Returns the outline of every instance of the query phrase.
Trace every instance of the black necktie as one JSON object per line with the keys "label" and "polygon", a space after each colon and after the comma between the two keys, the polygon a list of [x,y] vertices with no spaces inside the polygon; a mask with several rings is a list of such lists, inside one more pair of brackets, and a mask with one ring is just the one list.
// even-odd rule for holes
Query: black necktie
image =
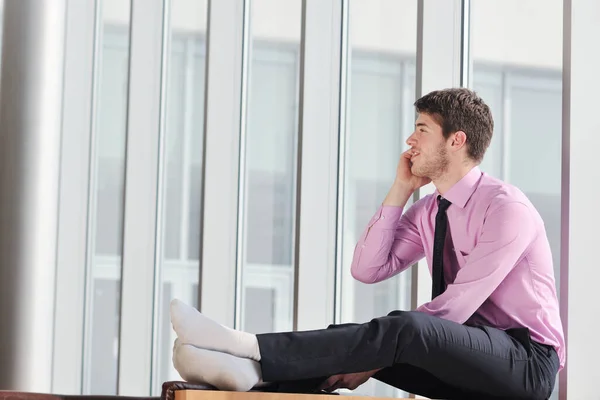
{"label": "black necktie", "polygon": [[436,216],[433,256],[432,279],[432,299],[438,296],[445,290],[445,286],[443,266],[443,253],[447,227],[447,217],[446,210],[451,204],[449,201],[438,195],[438,212]]}

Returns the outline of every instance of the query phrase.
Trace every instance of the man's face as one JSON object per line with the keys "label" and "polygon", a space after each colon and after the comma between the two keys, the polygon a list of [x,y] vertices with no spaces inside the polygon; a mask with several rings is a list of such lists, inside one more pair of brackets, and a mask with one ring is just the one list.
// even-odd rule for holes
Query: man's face
{"label": "man's face", "polygon": [[447,148],[447,140],[443,137],[442,128],[429,114],[420,113],[415,124],[415,130],[407,140],[407,143],[415,152],[411,159],[412,165],[411,170],[414,175],[421,177],[426,177],[434,180],[443,174],[447,169],[449,164],[449,160]]}

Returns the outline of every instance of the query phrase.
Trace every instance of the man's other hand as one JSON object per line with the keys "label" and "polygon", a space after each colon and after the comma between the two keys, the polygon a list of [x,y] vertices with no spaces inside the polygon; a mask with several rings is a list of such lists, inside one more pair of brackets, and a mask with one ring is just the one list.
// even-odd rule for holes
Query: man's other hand
{"label": "man's other hand", "polygon": [[321,386],[320,389],[328,392],[332,392],[338,389],[343,388],[354,390],[358,387],[364,383],[375,374],[378,370],[373,370],[371,371],[361,372],[357,373],[341,374],[332,376],[325,381]]}

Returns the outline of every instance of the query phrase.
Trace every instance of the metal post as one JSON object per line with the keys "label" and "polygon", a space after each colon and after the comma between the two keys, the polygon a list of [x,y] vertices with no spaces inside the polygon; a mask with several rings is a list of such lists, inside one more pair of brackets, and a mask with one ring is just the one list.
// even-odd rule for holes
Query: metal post
{"label": "metal post", "polygon": [[0,103],[0,373],[0,389],[46,392],[51,392],[53,327],[57,233],[61,128],[66,0],[5,0],[3,31]]}

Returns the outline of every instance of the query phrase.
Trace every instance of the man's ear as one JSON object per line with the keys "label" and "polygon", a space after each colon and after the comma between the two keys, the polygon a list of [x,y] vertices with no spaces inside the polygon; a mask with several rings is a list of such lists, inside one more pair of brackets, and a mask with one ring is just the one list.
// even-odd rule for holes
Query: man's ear
{"label": "man's ear", "polygon": [[453,147],[457,150],[458,150],[463,147],[466,143],[467,139],[466,133],[463,131],[458,131],[454,133],[452,141],[452,147]]}

